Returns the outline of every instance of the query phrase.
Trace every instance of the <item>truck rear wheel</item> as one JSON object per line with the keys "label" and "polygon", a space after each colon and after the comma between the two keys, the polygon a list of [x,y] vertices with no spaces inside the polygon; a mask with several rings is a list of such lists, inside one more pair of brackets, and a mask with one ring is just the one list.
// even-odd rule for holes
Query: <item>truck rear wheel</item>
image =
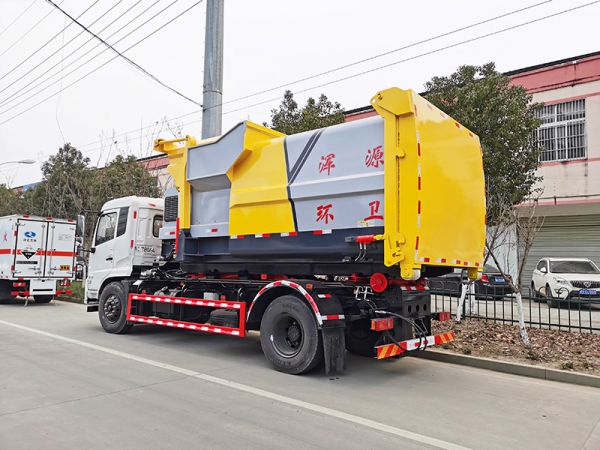
{"label": "truck rear wheel", "polygon": [[345,338],[346,344],[346,349],[353,355],[368,357],[375,357],[376,355],[375,347],[381,336],[381,332],[377,332],[370,329],[370,320],[360,320],[358,321],[351,322],[350,326],[346,328],[346,334]]}
{"label": "truck rear wheel", "polygon": [[100,296],[98,309],[100,322],[105,331],[109,333],[122,334],[128,333],[134,324],[126,322],[127,302],[127,297],[123,285],[119,282],[112,282],[103,289]]}
{"label": "truck rear wheel", "polygon": [[51,295],[34,295],[33,297],[35,302],[38,303],[48,303],[55,298]]}
{"label": "truck rear wheel", "polygon": [[278,371],[290,374],[302,374],[314,369],[324,360],[323,352],[322,337],[319,331],[314,313],[310,309],[302,300],[290,295],[285,295],[274,300],[267,308],[261,321],[260,336],[262,349],[265,355]]}

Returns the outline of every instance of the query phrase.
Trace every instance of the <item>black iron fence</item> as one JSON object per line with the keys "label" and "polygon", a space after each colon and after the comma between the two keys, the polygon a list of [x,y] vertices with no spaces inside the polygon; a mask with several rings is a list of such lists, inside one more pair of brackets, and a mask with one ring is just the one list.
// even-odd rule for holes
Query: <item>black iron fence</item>
{"label": "black iron fence", "polygon": [[[534,292],[529,288],[524,288],[522,292],[522,299],[524,320],[527,327],[533,327],[593,333],[600,333],[600,295],[569,293],[566,289],[559,292],[546,293],[544,287],[541,292]],[[460,312],[461,317],[470,319],[492,321],[503,323],[518,324],[519,318],[516,296],[502,287],[488,286],[484,289],[474,287],[473,291],[467,294]],[[462,285],[458,282],[439,282],[429,279],[429,285],[432,296],[432,311],[450,311],[454,319],[457,315]]]}

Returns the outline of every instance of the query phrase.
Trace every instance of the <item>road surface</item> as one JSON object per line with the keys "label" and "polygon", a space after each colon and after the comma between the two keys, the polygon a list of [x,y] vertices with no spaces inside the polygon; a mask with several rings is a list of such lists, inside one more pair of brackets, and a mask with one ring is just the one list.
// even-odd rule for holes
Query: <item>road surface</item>
{"label": "road surface", "polygon": [[101,329],[96,313],[86,313],[83,305],[61,302],[41,304],[19,302],[0,306],[0,449],[180,449],[184,448],[205,449],[466,449],[600,449],[600,389],[513,376],[414,358],[378,361],[350,356],[346,372],[327,376],[321,371],[298,377],[275,372],[262,354],[257,332],[245,339],[136,325],[129,335],[109,335]]}

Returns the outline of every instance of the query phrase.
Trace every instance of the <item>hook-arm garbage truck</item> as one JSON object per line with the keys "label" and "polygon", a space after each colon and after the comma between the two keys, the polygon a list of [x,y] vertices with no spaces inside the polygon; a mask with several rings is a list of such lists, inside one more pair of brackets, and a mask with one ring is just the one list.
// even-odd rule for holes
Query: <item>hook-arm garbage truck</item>
{"label": "hook-arm garbage truck", "polygon": [[413,91],[393,88],[378,92],[370,101],[378,116],[288,136],[246,120],[223,135],[198,142],[192,137],[155,141],[154,149],[167,155],[175,187],[167,189],[164,199],[129,197],[107,201],[98,217],[90,250],[85,292],[88,311],[98,311],[101,325],[109,333],[127,333],[136,323],[241,337],[258,330],[263,351],[276,370],[297,375],[323,365],[327,372],[346,369],[346,352],[380,359],[403,356],[454,340],[454,333],[432,334],[431,320],[449,320],[450,312],[434,311],[425,278],[440,275],[461,267],[472,281],[481,276],[485,233],[485,191],[480,138]]}

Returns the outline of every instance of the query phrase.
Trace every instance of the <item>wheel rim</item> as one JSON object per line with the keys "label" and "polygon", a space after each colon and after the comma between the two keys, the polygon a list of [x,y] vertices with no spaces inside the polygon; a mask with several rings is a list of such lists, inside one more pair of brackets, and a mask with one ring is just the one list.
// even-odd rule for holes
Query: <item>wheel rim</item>
{"label": "wheel rim", "polygon": [[121,314],[121,303],[119,299],[116,295],[110,295],[106,300],[103,307],[104,314],[109,323],[113,323],[117,322]]}
{"label": "wheel rim", "polygon": [[282,314],[274,324],[271,338],[274,348],[282,357],[289,358],[296,356],[301,350],[303,342],[303,332],[302,327],[295,317],[288,314]]}

